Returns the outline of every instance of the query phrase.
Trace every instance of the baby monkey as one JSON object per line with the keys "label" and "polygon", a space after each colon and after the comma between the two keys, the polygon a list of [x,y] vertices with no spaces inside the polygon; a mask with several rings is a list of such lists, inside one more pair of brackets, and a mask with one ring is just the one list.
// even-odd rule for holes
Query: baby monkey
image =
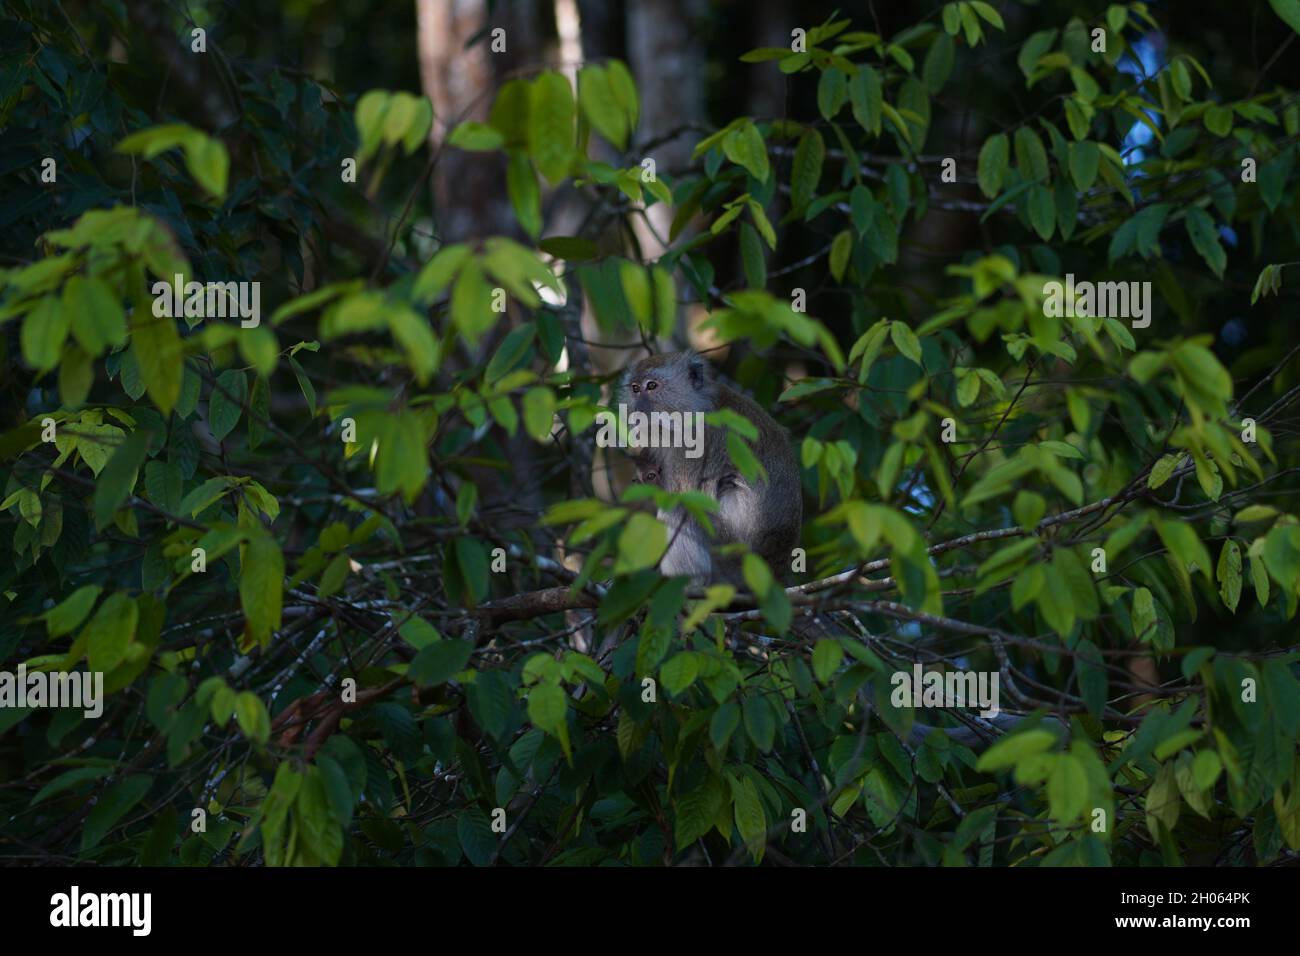
{"label": "baby monkey", "polygon": [[[716,498],[720,509],[712,515],[716,545],[742,543],[765,560],[779,580],[784,576],[799,538],[802,510],[799,470],[783,428],[754,401],[719,381],[711,365],[694,352],[651,355],[626,369],[621,382],[621,399],[631,411],[695,413],[728,409],[749,420],[759,433],[750,448],[766,473],[749,482],[738,470],[726,450],[726,429],[706,424],[700,456],[688,457],[686,448],[645,447],[632,449],[639,480],[657,485],[670,492],[698,491]],[[697,585],[717,581],[743,585],[740,558],[714,555],[708,533],[683,510],[658,514],[669,530],[669,546],[659,565],[664,575],[689,575]]]}

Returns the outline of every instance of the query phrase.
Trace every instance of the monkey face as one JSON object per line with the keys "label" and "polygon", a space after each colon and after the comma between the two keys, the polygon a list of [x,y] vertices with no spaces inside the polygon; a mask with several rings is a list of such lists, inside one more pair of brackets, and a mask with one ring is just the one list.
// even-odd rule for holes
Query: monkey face
{"label": "monkey face", "polygon": [[662,470],[652,457],[639,455],[633,455],[631,459],[635,472],[635,481],[639,483],[657,485],[662,486],[663,482]]}
{"label": "monkey face", "polygon": [[624,399],[632,410],[647,413],[658,411],[708,411],[713,409],[715,386],[711,368],[706,361],[694,353],[685,352],[650,356],[632,365],[625,374],[623,382]]}

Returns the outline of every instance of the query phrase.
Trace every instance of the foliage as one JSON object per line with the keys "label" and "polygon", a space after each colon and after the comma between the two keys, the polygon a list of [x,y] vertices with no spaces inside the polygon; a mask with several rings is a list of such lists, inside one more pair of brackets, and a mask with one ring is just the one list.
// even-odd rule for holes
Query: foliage
{"label": "foliage", "polygon": [[[489,120],[460,123],[434,146],[430,101],[406,92],[343,90],[287,70],[240,71],[235,122],[164,114],[130,71],[89,59],[71,20],[21,1],[3,28],[0,123],[10,182],[0,204],[8,236],[0,310],[4,371],[0,655],[6,670],[104,672],[104,715],[0,707],[0,808],[8,851],[103,863],[659,864],[676,861],[902,864],[1268,862],[1300,850],[1300,703],[1294,637],[1300,569],[1292,415],[1300,370],[1284,311],[1297,240],[1297,94],[1207,66],[1176,45],[1154,75],[1133,75],[1133,45],[1162,28],[1144,3],[1112,4],[1097,22],[1040,9],[1037,30],[1012,36],[999,5],[961,0],[889,37],[840,18],[807,29],[802,46],[754,50],[744,60],[787,74],[811,106],[797,118],[739,117],[700,137],[689,169],[657,171],[640,152],[637,82],[618,59],[513,78],[494,90]],[[703,304],[712,342],[732,345],[731,374],[789,427],[802,460],[808,569],[786,590],[757,556],[745,557],[745,588],[693,589],[654,570],[667,533],[645,504],[666,494],[639,486],[610,501],[592,485],[592,423],[609,396],[576,323],[582,296],[611,341],[673,336],[681,300]],[[1000,674],[1004,703],[1033,717],[980,754],[935,731],[917,742],[912,707],[890,704],[891,675],[917,662]],[[441,244],[406,216],[440,154],[457,149],[498,161],[519,232]],[[1152,282],[1150,325],[1053,310],[1047,284],[1069,275],[1095,282]],[[158,315],[158,297],[178,276],[208,282],[260,280],[269,317],[252,326],[207,304]],[[956,88],[994,53],[999,106],[976,143],[955,132]],[[673,209],[668,252],[647,262],[623,230],[657,204]],[[972,223],[920,271],[908,239],[938,214]],[[549,199],[567,189],[603,211],[572,235],[554,233]],[[1249,315],[1257,337],[1228,364],[1216,335],[1223,315]],[[749,471],[751,424],[731,421],[736,467]],[[95,15],[99,34],[132,35],[109,7]],[[811,640],[793,622],[817,613],[826,632]],[[359,184],[339,180],[344,158],[359,162]],[[1276,1],[1279,15],[1300,30],[1295,4]],[[43,157],[56,160],[57,183],[40,182]]]}

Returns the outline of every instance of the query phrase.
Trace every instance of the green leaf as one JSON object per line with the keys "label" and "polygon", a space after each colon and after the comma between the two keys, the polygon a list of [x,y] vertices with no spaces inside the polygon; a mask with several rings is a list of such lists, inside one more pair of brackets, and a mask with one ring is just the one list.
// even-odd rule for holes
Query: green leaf
{"label": "green leaf", "polygon": [[176,406],[180,395],[184,370],[184,360],[182,344],[173,318],[155,317],[148,308],[137,306],[131,318],[131,348],[150,399],[165,416]]}
{"label": "green leaf", "polygon": [[1083,765],[1074,755],[1066,753],[1057,755],[1054,766],[1047,780],[1047,790],[1050,814],[1057,826],[1066,826],[1073,822],[1086,805],[1089,791],[1087,778]]}
{"label": "green leaf", "polygon": [[[274,333],[267,327],[261,326],[247,329],[241,329],[238,336],[238,344],[240,353],[248,362],[259,377],[266,379],[273,373],[279,356],[279,348]],[[250,428],[254,427],[250,422]]]}
{"label": "green leaf", "polygon": [[105,281],[95,276],[87,277],[73,275],[67,280],[62,293],[63,310],[70,320],[72,334],[88,355],[97,357],[108,347],[116,348],[125,343],[127,334],[126,319],[122,304]]}
{"label": "green leaf", "polygon": [[507,169],[507,191],[513,208],[521,226],[529,236],[535,238],[541,233],[542,221],[540,190],[535,172],[527,154],[517,150],[510,153]]}
{"label": "green leaf", "polygon": [[1212,647],[1200,647],[1190,649],[1183,659],[1181,665],[1181,670],[1184,677],[1190,680],[1203,664],[1215,656],[1216,650]]}
{"label": "green leaf", "polygon": [[489,125],[474,121],[466,121],[457,125],[449,135],[447,141],[449,145],[467,151],[494,151],[503,148],[506,141],[499,131]]}
{"label": "green leaf", "polygon": [[740,710],[732,701],[719,706],[710,721],[710,739],[714,746],[719,752],[723,751],[741,720]]}
{"label": "green leaf", "polygon": [[838,282],[842,281],[853,248],[853,239],[851,231],[846,229],[837,234],[832,243],[829,255],[829,267],[832,277]]}
{"label": "green leaf", "polygon": [[460,269],[473,254],[469,246],[462,244],[450,244],[442,247],[421,269],[417,276],[412,292],[412,299],[419,304],[426,304],[434,301],[441,292],[449,286]]}
{"label": "green leaf", "polygon": [[196,133],[185,146],[186,167],[199,185],[213,197],[220,200],[225,198],[230,162],[229,155],[223,143],[218,140]]}
{"label": "green leaf", "polygon": [[87,660],[91,671],[111,672],[125,659],[128,647],[134,638],[139,620],[139,609],[135,600],[121,592],[115,592],[103,603],[88,627]]}
{"label": "green leaf", "polygon": [[237,424],[247,400],[248,385],[246,373],[240,370],[231,369],[222,373],[216,380],[209,397],[209,424],[216,441],[222,441],[232,431]]}
{"label": "green leaf", "polygon": [[470,604],[476,604],[486,596],[489,588],[489,565],[487,553],[483,545],[478,539],[469,537],[458,537],[455,542],[455,556],[456,566],[469,591]]}
{"label": "green leaf", "polygon": [[637,511],[628,521],[618,538],[618,556],[614,573],[624,574],[656,566],[667,548],[668,541],[667,528],[652,515]]}
{"label": "green leaf", "polygon": [[553,426],[553,418],[556,407],[556,400],[554,392],[546,386],[539,386],[531,389],[524,395],[522,406],[525,428],[530,437],[539,442],[548,440]]}
{"label": "green leaf", "polygon": [[537,327],[531,323],[514,329],[504,338],[489,362],[484,377],[485,384],[493,384],[522,363],[536,335]]}
{"label": "green leaf", "polygon": [[250,691],[241,691],[235,697],[235,714],[238,725],[246,737],[261,746],[265,746],[269,739],[271,726],[270,718],[266,706],[259,696]]}
{"label": "green leaf", "polygon": [[573,236],[550,236],[538,242],[538,247],[541,251],[557,258],[573,261],[579,261],[595,259],[600,254],[597,244],[589,240]]}
{"label": "green leaf", "polygon": [[1148,478],[1147,484],[1150,489],[1156,489],[1162,486],[1170,477],[1181,459],[1181,455],[1169,454],[1161,457],[1153,466]]}
{"label": "green leaf", "polygon": [[229,167],[229,156],[224,144],[195,128],[182,124],[167,124],[139,131],[128,136],[117,145],[116,150],[122,153],[137,153],[149,160],[163,152],[176,147],[183,148],[186,168],[198,184],[216,199],[224,199],[226,191]]}
{"label": "green leaf", "polygon": [[28,313],[23,322],[20,337],[21,350],[25,361],[37,371],[44,372],[54,368],[58,364],[63,345],[69,330],[69,312],[61,306],[59,300],[51,296],[40,299],[34,308]]}
{"label": "green leaf", "polygon": [[575,110],[572,89],[568,79],[560,73],[548,71],[540,75],[532,84],[529,117],[529,152],[539,172],[554,185],[568,175],[574,158],[574,124]]}
{"label": "green leaf", "polygon": [[1158,836],[1157,822],[1169,833],[1176,824],[1180,808],[1180,797],[1175,775],[1175,767],[1172,762],[1162,765],[1154,781],[1148,790],[1144,804],[1148,828],[1153,836]]}
{"label": "green leaf", "polygon": [[1209,553],[1193,526],[1181,521],[1158,520],[1156,524],[1157,533],[1168,550],[1186,567],[1190,568],[1194,565],[1210,581],[1212,565]]}
{"label": "green leaf", "polygon": [[1267,606],[1270,595],[1270,582],[1266,567],[1262,559],[1252,555],[1249,562],[1252,581],[1256,594],[1257,599],[1262,607]]}
{"label": "green leaf", "polygon": [[110,787],[97,801],[88,815],[82,829],[81,852],[86,853],[96,847],[119,820],[142,800],[153,784],[153,777],[147,774],[138,774],[127,777]]}
{"label": "green leaf", "polygon": [[680,851],[689,846],[712,829],[717,815],[721,807],[723,796],[722,791],[712,783],[714,779],[710,778],[694,790],[679,799],[675,805],[676,813],[674,831],[676,849]]}
{"label": "green leaf", "polygon": [[481,263],[494,277],[508,288],[511,294],[529,308],[536,308],[541,302],[536,290],[539,287],[548,287],[557,292],[562,292],[562,288],[554,273],[538,259],[535,252],[510,239],[502,237],[491,237],[484,242],[486,253]]}
{"label": "green leaf", "polygon": [[840,665],[844,654],[843,648],[839,642],[834,640],[819,640],[815,645],[812,657],[812,664],[814,673],[818,681],[823,684],[827,684]]}
{"label": "green leaf", "polygon": [[1096,180],[1100,163],[1100,150],[1095,142],[1085,141],[1071,143],[1068,148],[1070,172],[1076,186],[1080,192],[1086,192]]}
{"label": "green leaf", "polygon": [[1157,618],[1153,597],[1149,589],[1141,587],[1133,591],[1131,619],[1134,637],[1144,642],[1149,643],[1153,641],[1157,623]]}
{"label": "green leaf", "polygon": [[765,183],[770,175],[770,168],[767,152],[767,148],[762,136],[752,121],[746,120],[737,128],[726,135],[722,142],[723,152],[730,161],[744,168],[760,183]]}
{"label": "green leaf", "polygon": [[135,485],[139,469],[147,456],[153,433],[137,429],[118,445],[108,463],[98,477],[93,496],[93,508],[97,528],[103,528],[111,521],[115,511],[130,495]]}
{"label": "green leaf", "polygon": [[951,74],[954,63],[954,43],[951,37],[945,33],[939,33],[932,42],[923,63],[922,76],[926,88],[932,95],[940,92]]}
{"label": "green leaf", "polygon": [[881,119],[884,105],[882,85],[879,74],[874,68],[863,64],[849,82],[849,93],[851,106],[854,118],[863,129],[874,136],[878,136],[881,131],[882,123]]}
{"label": "green leaf", "polygon": [[42,615],[47,624],[48,637],[54,638],[72,632],[86,619],[101,592],[99,585],[86,585],[79,588],[68,597]]}
{"label": "green leaf", "polygon": [[150,159],[163,152],[183,145],[199,132],[186,124],[165,124],[137,131],[124,138],[114,149],[118,152],[127,154],[136,153],[141,155],[146,159]]}
{"label": "green leaf", "polygon": [[1046,622],[1063,638],[1070,634],[1077,619],[1077,614],[1069,582],[1063,574],[1059,566],[1054,563],[1044,566],[1044,586],[1038,597],[1038,607]]}
{"label": "green leaf", "polygon": [[418,384],[426,384],[437,370],[440,360],[440,347],[428,320],[410,308],[400,305],[389,308],[386,313],[391,334],[400,347],[408,365],[412,371]]}
{"label": "green leaf", "polygon": [[321,767],[309,766],[306,771],[295,802],[295,815],[299,841],[297,862],[333,866],[338,864],[343,848],[343,834],[334,814],[330,796]]}
{"label": "green leaf", "polygon": [[424,485],[428,474],[427,443],[421,416],[410,410],[384,417],[378,433],[378,451],[375,463],[376,486],[381,496],[400,492],[406,501],[412,501]]}
{"label": "green leaf", "polygon": [[808,130],[801,138],[794,157],[791,179],[791,214],[799,217],[815,197],[821,177],[825,154],[825,146],[821,135],[815,130]]}
{"label": "green leaf", "polygon": [[748,736],[758,749],[764,753],[770,752],[774,744],[777,725],[771,706],[760,696],[748,696],[743,703],[743,720]]}
{"label": "green leaf", "polygon": [[900,353],[917,365],[923,367],[921,346],[919,340],[911,328],[901,321],[893,321],[890,326],[890,335],[893,343]]}
{"label": "green leaf", "polygon": [[1217,277],[1222,278],[1226,264],[1226,254],[1221,245],[1212,218],[1204,210],[1197,207],[1190,207],[1185,222],[1187,232],[1195,249],[1210,267]]}
{"label": "green leaf", "polygon": [[1300,0],[1269,0],[1272,10],[1294,31],[1300,34]]}
{"label": "green leaf", "polygon": [[499,314],[492,309],[493,292],[486,280],[483,269],[476,261],[468,261],[461,269],[453,287],[451,298],[451,314],[454,325],[473,346],[494,326]]}
{"label": "green leaf", "polygon": [[1038,62],[1055,41],[1059,33],[1058,29],[1054,28],[1033,33],[1023,44],[1017,57],[1017,63],[1022,72],[1027,78],[1033,75],[1037,67]]}
{"label": "green leaf", "polygon": [[578,74],[578,100],[584,116],[593,128],[620,150],[625,149],[628,132],[628,117],[616,92],[606,69],[598,65],[583,67]]}
{"label": "green leaf", "polygon": [[362,163],[379,148],[385,139],[383,132],[386,126],[387,113],[393,100],[387,90],[367,90],[357,98],[354,119],[361,147],[356,159]]}
{"label": "green leaf", "polygon": [[734,803],[734,818],[738,832],[746,843],[755,862],[760,862],[765,852],[767,827],[764,808],[753,781],[747,777],[742,781],[733,784],[732,791]]}
{"label": "green leaf", "polygon": [[1233,110],[1226,106],[1213,105],[1203,114],[1203,122],[1207,130],[1220,137],[1225,137],[1231,132],[1233,124]]}
{"label": "green leaf", "polygon": [[1011,768],[1024,759],[1046,751],[1056,743],[1056,737],[1050,731],[1039,729],[1032,729],[1009,734],[991,746],[978,760],[976,768],[980,772],[994,771]]}
{"label": "green leaf", "polygon": [[842,108],[847,98],[848,81],[846,75],[838,69],[828,68],[823,72],[818,84],[817,99],[819,111],[824,119],[832,121]]}
{"label": "green leaf", "polygon": [[1005,134],[999,133],[987,139],[980,150],[977,173],[979,188],[986,197],[993,198],[999,193],[1009,170],[1009,140]]}
{"label": "green leaf", "polygon": [[1029,220],[1036,233],[1045,241],[1050,238],[1053,232],[1056,218],[1054,201],[1052,191],[1044,186],[1035,186],[1030,190],[1027,208]]}
{"label": "green leaf", "polygon": [[1016,131],[1014,143],[1017,167],[1021,175],[1025,180],[1035,183],[1045,183],[1049,176],[1049,169],[1047,155],[1041,140],[1031,127],[1022,126]]}
{"label": "green leaf", "polygon": [[278,543],[266,532],[259,530],[250,535],[242,556],[239,580],[239,593],[245,617],[246,630],[250,637],[264,648],[269,645],[274,630],[280,628],[284,573],[284,559]]}
{"label": "green leaf", "polygon": [[540,683],[529,692],[527,710],[530,721],[538,728],[558,739],[567,756],[569,752],[569,745],[566,716],[568,705],[568,697],[560,686],[550,683]]}
{"label": "green leaf", "polygon": [[1002,18],[996,9],[988,3],[983,0],[969,0],[969,4],[979,16],[1000,30],[1006,30]]}
{"label": "green leaf", "polygon": [[1222,763],[1217,753],[1212,750],[1203,750],[1195,754],[1193,765],[1193,778],[1195,785],[1204,792],[1214,785],[1222,771]]}
{"label": "green leaf", "polygon": [[88,781],[93,781],[101,778],[113,772],[113,766],[86,766],[73,769],[61,774],[41,788],[30,802],[29,806],[34,806],[42,802],[50,797],[74,788]]}
{"label": "green leaf", "polygon": [[751,288],[761,289],[765,287],[767,276],[766,261],[759,236],[753,226],[746,222],[741,224],[740,233],[740,245],[742,264],[747,286]]}
{"label": "green leaf", "polygon": [[446,683],[466,667],[474,651],[474,642],[467,640],[435,640],[422,648],[408,667],[408,677],[419,686],[424,687],[436,686]]}
{"label": "green leaf", "polygon": [[441,640],[441,636],[435,627],[421,617],[412,617],[398,627],[399,633],[406,642],[416,649],[420,650],[433,643]]}
{"label": "green leaf", "polygon": [[642,266],[629,260],[624,260],[619,263],[620,280],[625,299],[634,319],[642,329],[650,329],[654,311],[649,276],[646,269]]}
{"label": "green leaf", "polygon": [[695,652],[685,651],[675,655],[663,664],[661,668],[660,677],[663,687],[672,695],[676,695],[687,689],[696,679],[699,673],[699,659]]}
{"label": "green leaf", "polygon": [[1090,713],[1097,717],[1102,715],[1106,702],[1108,685],[1104,661],[1100,649],[1091,641],[1084,639],[1078,643],[1077,652],[1078,682],[1081,695]]}
{"label": "green leaf", "polygon": [[1242,588],[1242,559],[1239,546],[1234,540],[1228,540],[1223,544],[1217,567],[1216,575],[1219,581],[1221,598],[1228,609],[1235,612],[1239,602]]}

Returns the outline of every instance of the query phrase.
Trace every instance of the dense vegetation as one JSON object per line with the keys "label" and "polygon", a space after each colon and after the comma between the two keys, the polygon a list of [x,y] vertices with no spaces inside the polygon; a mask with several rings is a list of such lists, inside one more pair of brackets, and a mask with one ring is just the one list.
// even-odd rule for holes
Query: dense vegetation
{"label": "dense vegetation", "polygon": [[[788,114],[738,117],[698,132],[688,164],[667,169],[639,128],[643,79],[612,57],[567,73],[538,63],[483,92],[491,112],[461,123],[410,91],[337,85],[289,64],[191,51],[191,22],[164,18],[171,53],[121,6],[14,1],[0,30],[1,223],[0,302],[0,670],[103,672],[104,712],[0,706],[0,848],[14,860],[111,864],[1023,864],[1278,863],[1300,852],[1300,714],[1295,617],[1300,588],[1296,423],[1300,344],[1294,329],[1299,99],[1249,54],[1200,45],[1144,4],[938,2],[900,31],[837,15],[743,61],[788,77]],[[666,494],[631,482],[592,436],[614,372],[638,342],[669,349],[690,341],[711,348],[725,372],[787,425],[802,460],[805,554],[789,578],[750,556],[743,588],[693,589],[654,570],[667,536],[646,502]],[[1033,716],[985,751],[907,733],[914,720],[954,725],[958,717],[892,705],[890,674],[924,666],[999,674],[1003,706]],[[428,186],[439,165],[472,152],[514,214],[507,229],[444,240]],[[1150,282],[1149,322],[1055,309],[1048,282]],[[260,282],[260,323],[203,303],[160,311],[157,286],[156,282]],[[1297,0],[1272,0],[1261,29],[1284,50],[1300,27]],[[664,253],[647,256],[640,225],[670,206]],[[738,469],[752,475],[751,426],[728,419]],[[207,86],[185,73],[201,57]]]}

